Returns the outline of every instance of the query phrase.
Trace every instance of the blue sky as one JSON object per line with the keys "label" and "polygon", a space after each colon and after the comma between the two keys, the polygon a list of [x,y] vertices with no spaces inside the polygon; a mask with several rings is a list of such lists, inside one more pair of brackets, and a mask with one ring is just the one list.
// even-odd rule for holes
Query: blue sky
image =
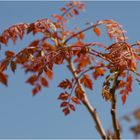
{"label": "blue sky", "polygon": [[[59,107],[60,102],[56,99],[61,91],[61,90],[57,88],[58,83],[65,78],[70,75],[66,68],[62,66],[60,67],[56,66],[55,71],[54,80],[50,82],[49,88],[43,89],[36,97],[32,97],[31,91],[32,87],[25,83],[27,76],[19,66],[14,76],[14,74],[10,71],[6,71],[9,75],[9,84],[8,88],[0,84],[0,138],[38,138],[49,138],[47,139],[56,138],[60,139],[65,138],[100,138],[95,129],[94,125],[90,116],[85,108],[81,105],[76,107],[77,111],[73,113],[66,117],[64,116]],[[99,2],[91,1],[86,3],[86,10],[80,14],[80,16],[76,17],[76,20],[72,20],[68,23],[67,27],[71,29],[78,26],[78,27],[83,28],[86,22],[95,22],[102,19],[113,19],[117,21],[123,25],[124,29],[128,32],[127,35],[129,38],[128,42],[132,44],[140,39],[140,14],[140,2]],[[51,2],[47,1],[39,2],[8,2],[0,1],[0,32],[11,25],[16,23],[27,22],[33,22],[39,19],[46,18],[50,18],[51,14],[59,12],[59,8],[67,2]],[[98,83],[94,83],[94,91],[88,93],[91,102],[96,108],[102,121],[105,128],[109,127],[111,123],[110,110],[110,103],[104,101],[101,97],[101,84],[102,79],[99,79]],[[132,111],[135,108],[140,106],[139,101],[140,97],[139,88],[140,88],[136,82],[133,86],[133,93],[130,94],[125,105],[123,107],[120,100],[120,96],[118,94],[118,116],[121,116],[128,112]],[[31,35],[25,37],[22,41],[18,41],[16,47],[10,41],[8,47],[2,46],[2,50],[0,52],[1,57],[2,55],[3,51],[7,49],[17,51],[26,46],[34,39]],[[102,33],[101,38],[97,38],[92,32],[89,32],[87,36],[86,41],[94,41],[98,40],[108,45],[111,44],[106,34]],[[129,133],[128,128],[129,124],[124,123],[125,127],[123,135],[123,138],[133,138],[133,136]]]}

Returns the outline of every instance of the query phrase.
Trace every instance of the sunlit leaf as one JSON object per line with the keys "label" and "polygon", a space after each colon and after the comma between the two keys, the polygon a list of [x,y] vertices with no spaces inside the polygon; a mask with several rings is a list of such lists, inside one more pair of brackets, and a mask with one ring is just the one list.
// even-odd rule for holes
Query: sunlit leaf
{"label": "sunlit leaf", "polygon": [[85,87],[86,87],[92,90],[93,89],[93,85],[92,81],[89,76],[88,74],[84,74],[80,81],[82,82],[80,83],[83,83]]}
{"label": "sunlit leaf", "polygon": [[100,36],[101,34],[101,32],[99,28],[98,27],[94,27],[93,30],[97,36]]}

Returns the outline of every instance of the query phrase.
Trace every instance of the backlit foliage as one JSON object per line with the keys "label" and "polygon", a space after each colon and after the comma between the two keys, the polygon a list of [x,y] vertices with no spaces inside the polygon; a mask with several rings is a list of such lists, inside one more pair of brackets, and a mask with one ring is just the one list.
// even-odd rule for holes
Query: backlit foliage
{"label": "backlit foliage", "polygon": [[[121,94],[123,105],[126,101],[127,97],[132,90],[133,75],[139,76],[137,69],[137,64],[140,59],[139,55],[140,51],[140,43],[138,42],[132,45],[127,42],[127,38],[125,34],[125,31],[119,23],[111,19],[100,20],[86,28],[82,30],[70,30],[66,29],[67,20],[71,20],[75,16],[79,15],[80,11],[85,10],[85,4],[80,2],[68,2],[65,7],[60,8],[61,14],[53,14],[51,19],[46,18],[38,20],[32,23],[22,23],[13,25],[2,32],[0,36],[0,42],[2,47],[8,45],[8,41],[11,39],[15,45],[18,38],[22,39],[26,35],[31,34],[35,35],[40,32],[43,36],[41,39],[37,39],[32,42],[26,47],[17,53],[10,50],[5,51],[5,58],[0,61],[0,82],[7,86],[8,84],[8,76],[6,73],[7,68],[9,68],[14,72],[16,72],[17,65],[21,65],[24,70],[31,73],[30,77],[25,81],[29,84],[33,86],[32,94],[35,95],[44,87],[48,87],[50,80],[52,80],[55,71],[53,69],[55,65],[63,65],[67,60],[71,59],[77,69],[73,73],[77,74],[78,78],[79,82],[77,80],[73,78],[71,79],[67,77],[57,85],[63,90],[58,97],[61,102],[60,106],[65,115],[69,114],[71,110],[75,112],[75,105],[79,105],[83,99],[84,95],[83,91],[79,85],[80,82],[85,88],[92,90],[94,89],[94,83],[100,77],[107,75],[102,84],[102,94],[103,98],[107,101],[112,101],[111,87],[115,78],[116,74],[119,74],[118,78],[118,82],[117,91]],[[106,32],[110,39],[110,47],[105,44],[98,42],[91,38],[91,42],[85,42],[86,31],[91,30],[100,38],[102,33],[100,27],[102,25],[106,28]],[[102,48],[103,51],[98,52],[98,47]],[[72,71],[71,69],[68,65],[68,70]],[[139,77],[136,81],[140,82]],[[71,43],[68,41],[73,40]]]}

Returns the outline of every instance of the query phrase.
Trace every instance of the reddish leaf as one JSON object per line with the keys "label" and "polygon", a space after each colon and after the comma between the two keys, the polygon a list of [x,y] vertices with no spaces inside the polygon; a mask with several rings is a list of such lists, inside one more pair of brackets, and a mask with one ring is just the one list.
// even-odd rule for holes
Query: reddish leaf
{"label": "reddish leaf", "polygon": [[78,36],[79,39],[83,40],[85,36],[83,32],[81,32]]}
{"label": "reddish leaf", "polygon": [[45,73],[49,79],[53,79],[53,71],[46,69],[45,68]]}
{"label": "reddish leaf", "polygon": [[41,78],[41,83],[43,86],[48,87],[48,82],[46,78],[42,77]]}
{"label": "reddish leaf", "polygon": [[123,97],[121,97],[123,105],[125,104],[126,100],[126,95],[125,94],[121,96]]}
{"label": "reddish leaf", "polygon": [[76,104],[81,104],[79,99],[75,97],[72,97],[71,100]]}
{"label": "reddish leaf", "polygon": [[0,82],[3,84],[7,86],[8,84],[7,85],[8,82],[7,77],[4,73],[0,72]]}
{"label": "reddish leaf", "polygon": [[76,15],[80,15],[79,14],[78,10],[74,9],[71,9],[71,12]]}
{"label": "reddish leaf", "polygon": [[64,13],[67,11],[66,8],[62,7],[61,9],[60,7],[60,11],[62,11]]}
{"label": "reddish leaf", "polygon": [[34,85],[37,80],[37,76],[35,75],[33,75],[30,77],[29,78],[26,82],[32,84],[30,85]]}
{"label": "reddish leaf", "polygon": [[13,57],[14,56],[14,52],[10,51],[6,51],[5,53],[6,57]]}
{"label": "reddish leaf", "polygon": [[132,90],[132,75],[129,75],[127,78],[127,83],[126,87],[129,92],[133,91]]}
{"label": "reddish leaf", "polygon": [[74,111],[76,110],[73,104],[69,104],[70,109]]}
{"label": "reddish leaf", "polygon": [[11,59],[7,58],[5,59],[1,62],[0,63],[0,71],[2,71],[6,70],[8,65],[9,65],[10,61],[10,60]]}
{"label": "reddish leaf", "polygon": [[66,91],[65,93],[61,93],[58,98],[58,99],[63,100],[67,100],[69,96],[69,95]]}
{"label": "reddish leaf", "polygon": [[31,23],[28,28],[27,30],[27,34],[28,34],[34,30],[35,28],[34,23]]}
{"label": "reddish leaf", "polygon": [[38,84],[33,88],[32,93],[33,96],[37,94],[41,89],[41,86]]}
{"label": "reddish leaf", "polygon": [[124,30],[123,30],[120,24],[113,20],[101,20],[103,21],[98,21],[98,24],[104,24],[107,30],[108,36],[109,34],[110,39],[115,38],[116,42],[125,42],[127,38],[124,33],[126,31]]}
{"label": "reddish leaf", "polygon": [[67,102],[62,102],[60,105],[60,107],[65,107],[69,105],[69,103]]}
{"label": "reddish leaf", "polygon": [[72,83],[68,80],[70,79],[65,79],[67,80],[64,80],[57,86],[64,89],[68,88],[68,89],[72,88]]}
{"label": "reddish leaf", "polygon": [[78,99],[82,100],[84,97],[84,93],[80,87],[78,85],[75,90],[76,95],[78,98]]}
{"label": "reddish leaf", "polygon": [[36,40],[32,42],[29,44],[29,47],[36,46],[38,46],[40,40]]}
{"label": "reddish leaf", "polygon": [[5,36],[0,36],[0,42],[4,44],[5,45],[7,45],[8,40],[9,39],[5,38]]}
{"label": "reddish leaf", "polygon": [[89,76],[90,75],[84,74],[80,81],[82,82],[80,83],[83,83],[85,87],[86,87],[92,90],[93,89],[93,85],[92,81]]}
{"label": "reddish leaf", "polygon": [[64,112],[65,116],[69,114],[70,112],[69,108],[67,107],[62,110]]}
{"label": "reddish leaf", "polygon": [[98,36],[102,35],[101,34],[101,32],[99,28],[98,27],[94,27],[93,30],[96,34]]}
{"label": "reddish leaf", "polygon": [[119,83],[119,84],[117,88],[121,88],[125,87],[126,83],[125,81],[121,80]]}
{"label": "reddish leaf", "polygon": [[100,68],[96,68],[94,72],[93,71],[93,76],[95,80],[100,76],[103,76],[105,71],[104,70]]}
{"label": "reddish leaf", "polygon": [[112,99],[112,95],[113,94],[109,93],[108,89],[105,89],[105,87],[102,91],[102,97],[107,101],[111,101]]}

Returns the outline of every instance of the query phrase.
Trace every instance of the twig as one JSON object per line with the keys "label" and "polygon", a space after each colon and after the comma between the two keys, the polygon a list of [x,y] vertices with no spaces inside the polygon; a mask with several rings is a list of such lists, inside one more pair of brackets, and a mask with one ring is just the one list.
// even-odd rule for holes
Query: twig
{"label": "twig", "polygon": [[101,122],[95,108],[91,105],[89,101],[85,91],[82,85],[81,84],[77,74],[75,70],[74,64],[73,63],[71,59],[71,57],[67,59],[68,64],[69,64],[68,66],[74,78],[77,82],[78,86],[80,87],[84,94],[84,98],[81,100],[82,102],[85,106],[91,115],[93,119],[95,122],[97,131],[98,131],[102,139],[107,139],[107,137],[105,131],[102,126]]}
{"label": "twig", "polygon": [[67,9],[66,12],[62,13],[62,15],[60,16],[64,17],[73,7],[74,9],[74,5],[73,5]]}

